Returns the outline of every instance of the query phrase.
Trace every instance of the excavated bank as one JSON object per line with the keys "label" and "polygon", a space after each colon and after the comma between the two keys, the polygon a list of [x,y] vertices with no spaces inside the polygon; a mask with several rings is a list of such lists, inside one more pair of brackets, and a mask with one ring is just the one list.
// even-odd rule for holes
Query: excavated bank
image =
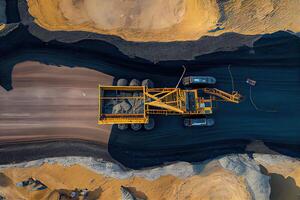
{"label": "excavated bank", "polygon": [[[36,52],[40,52],[41,60],[47,60],[50,56],[50,62],[60,63],[71,63],[73,66],[75,61],[61,61],[61,57],[76,60],[75,56],[71,56],[72,53],[79,57],[81,57],[86,66],[91,66],[99,70],[105,70],[97,65],[103,59],[108,59],[105,61],[110,61],[119,67],[112,72],[120,75],[125,73],[129,76],[137,75],[130,71],[130,75],[126,70],[131,69],[139,69],[139,75],[146,71],[155,74],[154,69],[160,69],[166,73],[174,75],[171,84],[177,80],[178,75],[181,71],[176,74],[174,71],[165,69],[159,65],[153,65],[142,59],[121,60],[115,59],[115,51],[111,52],[106,49],[111,50],[111,46],[105,46],[101,41],[109,41],[119,47],[123,45],[123,49],[119,48],[127,55],[134,57],[138,56],[153,61],[165,60],[192,59],[196,56],[209,52],[228,50],[229,51],[239,47],[248,42],[252,45],[255,40],[256,42],[252,49],[245,47],[234,52],[222,52],[222,54],[213,54],[209,57],[199,62],[196,61],[188,63],[194,66],[193,70],[200,73],[199,67],[207,63],[214,66],[221,65],[227,62],[232,62],[244,65],[255,62],[259,65],[264,67],[269,66],[275,63],[279,65],[292,66],[298,65],[299,46],[297,40],[294,36],[286,32],[282,32],[265,36],[260,40],[256,41],[259,36],[247,36],[246,40],[244,35],[233,34],[224,34],[227,43],[224,47],[224,37],[206,37],[194,42],[154,43],[137,43],[127,42],[116,37],[93,34],[86,32],[52,32],[41,28],[32,22],[32,18],[28,15],[27,18],[22,15],[22,23],[29,26],[29,30],[36,36],[44,41],[40,41],[33,37],[28,40],[14,43],[7,49],[11,50],[7,52],[8,57],[3,56],[2,63],[5,65],[6,58],[15,59],[14,56],[19,55],[18,50],[26,52],[31,60]],[[221,68],[221,78],[229,85],[226,78],[229,72]],[[19,33],[19,29],[12,34],[11,37],[15,34],[23,37],[26,28],[22,26]],[[27,6],[26,1],[20,1],[19,5],[21,9]],[[178,66],[182,63],[168,62],[170,67]],[[98,50],[95,46],[104,51],[100,55]],[[237,59],[244,59],[246,58],[250,60],[242,62]],[[17,38],[12,38],[15,40],[9,40],[14,42],[20,40]],[[59,62],[57,61],[59,52],[61,53]],[[83,40],[96,38],[100,41],[92,40]],[[248,68],[248,72],[256,69]],[[25,16],[29,13],[25,9]],[[58,54],[51,54],[56,50]],[[3,79],[8,77],[1,77],[1,84]],[[292,52],[288,52],[295,46],[295,47]],[[275,46],[280,45],[280,49]],[[285,74],[288,70],[280,74]],[[250,74],[245,72],[245,76]],[[235,38],[239,38],[238,42]],[[92,43],[96,46],[91,45]],[[106,63],[110,67],[112,67]]]}
{"label": "excavated bank", "polygon": [[83,0],[74,1],[70,0],[28,0],[29,12],[35,18],[35,22],[42,27],[48,30],[55,31],[82,31],[93,32],[102,34],[119,36],[128,41],[135,41],[144,42],[151,41],[162,42],[179,41],[196,40],[203,36],[208,35],[214,36],[229,32],[233,32],[245,35],[255,35],[275,32],[281,30],[291,30],[296,32],[300,31],[300,17],[299,15],[300,9],[298,0],[281,0],[277,1],[265,0],[231,0],[227,1],[209,0],[174,0],[170,1],[162,0],[154,0],[150,2],[141,0],[133,1],[129,1],[113,0],[109,1]]}
{"label": "excavated bank", "polygon": [[232,51],[236,50],[240,47],[245,46],[252,47],[254,42],[261,38],[261,35],[243,35],[236,33],[224,33],[217,37],[209,36],[198,37],[195,41],[162,42],[146,42],[142,41],[138,42],[133,42],[127,41],[117,36],[96,33],[83,31],[64,31],[52,30],[50,31],[36,24],[33,17],[29,14],[29,8],[26,0],[21,0],[18,2],[21,21],[23,24],[29,26],[28,29],[30,33],[45,42],[49,42],[55,40],[65,43],[75,43],[84,40],[97,40],[106,42],[113,45],[119,49],[122,53],[131,58],[140,58],[155,62],[171,60],[192,60],[201,55],[212,53],[218,51]]}
{"label": "excavated bank", "polygon": [[[262,200],[267,199],[275,200],[286,199],[296,199],[299,194],[299,184],[300,161],[289,157],[280,155],[254,154],[250,157],[243,154],[223,156],[206,162],[192,164],[184,162],[173,163],[163,166],[137,170],[125,169],[116,164],[89,157],[60,157],[48,158],[15,164],[4,165],[0,165],[0,175],[1,179],[0,188],[0,195],[4,196],[8,198],[15,197],[30,199],[58,198],[59,192],[73,191],[76,188],[82,189],[87,188],[95,199],[120,199],[122,186],[132,193],[135,197],[145,199],[200,199],[202,200],[207,199],[216,200],[222,198],[237,200],[260,199]],[[38,192],[30,191],[30,186],[26,188],[15,187],[15,183],[25,180],[31,177],[37,179],[49,187],[48,189]]]}
{"label": "excavated bank", "polygon": [[[240,154],[221,157],[211,161],[193,164],[182,162],[170,164],[164,166],[138,170],[121,169],[118,165],[100,160],[84,157],[71,157],[44,159],[13,165],[0,166],[1,170],[6,177],[14,182],[25,180],[29,177],[33,177],[41,181],[50,188],[38,195],[46,196],[62,188],[70,190],[76,188],[88,188],[91,192],[98,188],[102,192],[97,199],[106,199],[108,198],[119,199],[121,194],[120,187],[125,186],[137,197],[145,199],[186,199],[216,199],[225,198],[235,200],[239,200],[258,199],[265,200],[269,199],[270,192],[269,177],[261,173],[258,164],[252,159],[245,155]],[[14,185],[9,185],[4,192],[10,192]],[[37,193],[31,193],[33,199],[37,198]],[[18,194],[29,195],[24,190]],[[20,191],[17,187],[15,190]],[[86,170],[84,167],[92,171]]]}
{"label": "excavated bank", "polygon": [[[262,32],[251,35],[240,34],[239,32],[225,31],[227,32],[218,32],[218,36],[214,36],[210,34],[212,36],[200,36],[193,41],[154,42],[147,42],[143,41],[137,42],[133,42],[127,41],[117,36],[81,31],[62,31],[54,30],[50,31],[42,27],[35,23],[34,18],[30,15],[28,5],[25,0],[18,1],[18,4],[22,23],[29,26],[28,30],[32,34],[45,42],[48,42],[56,40],[65,43],[73,43],[90,40],[98,40],[100,46],[102,42],[106,42],[116,47],[122,53],[130,58],[141,61],[141,58],[156,63],[160,61],[185,60],[197,60],[202,55],[212,54],[218,52],[229,52],[238,50],[244,48],[249,48],[249,56],[254,56],[255,52],[252,50],[254,47],[256,42],[263,37]],[[275,41],[277,36],[274,36],[274,44],[280,44]],[[273,37],[273,34],[265,36],[269,38]],[[278,30],[287,30],[283,27],[282,29],[275,29]]]}

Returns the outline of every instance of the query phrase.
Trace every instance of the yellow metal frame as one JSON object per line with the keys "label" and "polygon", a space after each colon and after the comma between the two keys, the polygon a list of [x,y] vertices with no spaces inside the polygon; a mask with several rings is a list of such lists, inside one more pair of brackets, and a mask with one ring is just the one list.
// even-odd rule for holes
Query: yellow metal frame
{"label": "yellow metal frame", "polygon": [[[154,115],[157,109],[165,111],[165,113],[174,113],[183,114],[184,112],[182,104],[182,96],[181,89],[175,88],[147,88],[145,94],[147,98],[146,103],[145,101],[146,109],[147,113],[150,112]],[[157,112],[158,115],[162,112]]]}
{"label": "yellow metal frame", "polygon": [[[225,101],[235,103],[239,103],[241,96],[238,92],[232,92],[232,94],[225,92],[215,88],[204,88],[188,90],[184,90],[179,88],[149,88],[142,86],[104,86],[98,85],[99,93],[99,107],[98,124],[129,124],[136,123],[143,124],[148,123],[149,115],[182,115],[186,116],[199,115],[203,115],[212,114],[213,106],[213,101]],[[144,110],[143,114],[118,114],[102,113],[102,101],[105,100],[114,99],[118,100],[123,99],[132,99],[134,98],[143,99],[144,105]],[[135,97],[135,96],[130,97],[124,96],[113,96],[107,97],[100,93],[103,92],[107,91],[120,91],[118,92],[126,91],[138,91],[142,92],[142,96]],[[187,103],[186,101],[186,97],[188,93],[193,93],[195,96],[195,109],[192,111],[188,111],[186,108]],[[198,96],[198,93],[203,93],[203,95]]]}
{"label": "yellow metal frame", "polygon": [[214,96],[214,101],[215,100],[219,100],[215,98],[216,97],[220,98],[218,99],[220,100],[234,103],[239,103],[242,97],[237,91],[233,91],[232,94],[230,94],[228,93],[215,88],[205,88],[203,89],[204,93],[209,94]]}
{"label": "yellow metal frame", "polygon": [[[145,106],[144,104],[144,113],[142,114],[104,114],[102,111],[102,100],[116,99],[123,99],[138,98],[143,99],[144,103],[145,101],[145,87],[143,86],[103,86],[99,85],[98,88],[99,91],[98,100],[99,111],[98,116],[98,124],[122,124],[143,123],[148,123],[149,117],[146,115]],[[105,97],[101,95],[102,90],[104,92],[105,90],[110,91],[141,91],[143,95],[144,96],[136,97],[121,97],[119,96]]]}

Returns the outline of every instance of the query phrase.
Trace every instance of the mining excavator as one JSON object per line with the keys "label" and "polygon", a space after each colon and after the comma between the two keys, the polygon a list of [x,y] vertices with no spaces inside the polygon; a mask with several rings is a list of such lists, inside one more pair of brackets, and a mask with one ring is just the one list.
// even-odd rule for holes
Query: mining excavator
{"label": "mining excavator", "polygon": [[130,126],[132,130],[137,131],[143,128],[146,130],[150,130],[154,128],[154,122],[153,115],[179,115],[184,117],[184,125],[188,127],[191,126],[210,126],[214,125],[214,120],[208,117],[213,113],[216,101],[222,101],[234,103],[239,103],[242,97],[237,91],[233,91],[230,93],[211,87],[216,83],[216,79],[214,77],[206,76],[190,76],[182,78],[183,88],[173,87],[175,88],[156,88],[151,80],[146,79],[141,83],[136,79],[134,79],[129,82],[125,79],[118,79],[116,86],[109,86],[99,85],[99,109],[98,124],[117,124],[120,130],[125,130]]}

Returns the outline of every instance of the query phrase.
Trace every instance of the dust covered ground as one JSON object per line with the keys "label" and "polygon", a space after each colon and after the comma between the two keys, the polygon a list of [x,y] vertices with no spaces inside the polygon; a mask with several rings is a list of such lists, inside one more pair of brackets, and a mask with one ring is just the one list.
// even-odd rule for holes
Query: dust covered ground
{"label": "dust covered ground", "polygon": [[[204,35],[214,36],[227,32],[234,32],[244,34],[259,34],[289,29],[295,32],[299,31],[299,2],[295,0],[280,0],[276,1],[266,0],[248,0],[224,1],[184,0],[164,1],[160,0],[146,1],[126,1],[113,0],[109,1],[83,0],[28,0],[29,11],[37,24],[49,30],[61,30],[70,33],[70,39],[77,30],[119,36],[130,41],[176,41],[195,40]],[[16,65],[13,72],[13,91],[7,92],[0,87],[0,138],[3,143],[23,141],[70,139],[87,140],[107,144],[111,130],[109,126],[102,128],[96,126],[97,106],[97,84],[111,84],[113,78],[99,72],[81,68],[55,67],[29,62]],[[46,164],[40,167],[24,168],[11,168],[2,172],[0,186],[2,193],[11,198],[39,199],[56,198],[59,189],[71,190],[77,187],[88,187],[98,199],[120,199],[120,185],[130,186],[137,195],[151,199],[182,199],[219,199],[225,197],[229,199],[249,199],[249,193],[243,179],[223,169],[217,168],[204,174],[184,179],[180,179],[173,176],[164,176],[152,181],[137,177],[120,180],[97,174],[77,165],[69,167]],[[267,72],[265,68],[237,68],[233,69],[234,76],[245,95],[249,92],[244,83],[246,77],[252,76],[263,83],[256,87],[256,96],[262,96],[260,104],[270,106],[269,93],[277,89],[278,99],[273,98],[276,108],[280,108],[281,98],[287,98],[280,93],[288,93],[290,102],[283,112],[293,113],[298,102],[297,88],[298,82],[297,69],[288,69],[284,71],[278,68]],[[271,164],[263,160],[266,171],[271,177],[271,182],[278,192],[272,195],[278,199],[291,199],[298,196],[299,189],[299,165],[294,162],[288,166],[285,161]],[[252,125],[257,122],[261,122],[267,114],[261,114],[261,118],[245,119],[243,127],[250,127],[248,138],[287,139],[297,142],[298,125],[290,126],[297,118],[284,118],[284,113],[276,117],[281,123],[274,123],[277,127]],[[174,135],[174,131],[179,132],[176,128],[172,132],[135,137],[127,133],[112,131],[114,147],[127,146],[128,148],[120,148],[120,158],[125,158],[130,149],[147,156],[141,150],[153,143],[167,141],[165,147],[173,151],[170,141],[186,141]],[[36,177],[49,186],[47,191],[33,193],[25,189],[16,188],[15,183],[30,177]],[[266,48],[271,44],[263,43],[252,52],[266,61],[265,55],[276,52],[276,58],[286,59],[286,54]],[[222,84],[229,89],[231,83],[228,77],[227,66],[219,69],[203,69],[207,73],[216,73]],[[160,48],[169,53],[180,48],[179,55],[185,50],[191,56],[191,50],[174,44],[177,48]],[[142,64],[134,73],[127,71],[126,77],[144,73]],[[191,137],[193,143],[206,138],[198,133]],[[37,151],[23,151],[19,153],[28,159],[28,154],[36,155]],[[220,138],[225,134],[211,131],[209,137]],[[167,56],[158,51],[142,47],[156,53],[167,60]],[[151,153],[149,159],[158,158],[154,150],[149,148]],[[279,83],[273,83],[274,76],[286,80]],[[220,117],[225,123],[233,119],[232,114],[226,118]],[[245,137],[245,133],[237,131],[235,137]],[[23,41],[15,45],[17,49],[27,42]],[[28,41],[27,47],[35,48],[39,45],[33,45]],[[217,49],[217,45],[207,42],[207,46],[212,46]],[[278,60],[268,57],[272,61],[281,64]],[[90,57],[86,57],[80,57],[91,62]],[[288,194],[281,194],[283,190],[289,191]],[[254,109],[240,111],[249,113]],[[106,46],[102,47],[103,51],[108,51]],[[263,49],[267,54],[259,54]],[[101,55],[97,52],[97,58],[101,59]],[[130,55],[135,55],[131,48]],[[257,132],[250,128],[257,127]],[[69,150],[71,146],[63,145]],[[98,43],[91,41],[96,47]],[[279,43],[287,40],[282,38]],[[49,31],[50,36],[55,33]],[[171,121],[167,121],[168,128]],[[137,145],[135,150],[132,144]],[[227,111],[233,109],[229,106]],[[293,107],[293,112],[288,109]],[[162,152],[158,147],[157,152]],[[289,54],[290,58],[295,54]],[[238,39],[233,37],[234,42]]]}
{"label": "dust covered ground", "polygon": [[50,66],[35,62],[23,62],[15,66],[12,74],[13,82],[13,90],[9,91],[0,88],[0,140],[2,144],[8,142],[40,140],[77,139],[92,141],[107,145],[111,130],[111,126],[97,126],[98,104],[98,95],[97,84],[111,84],[113,79],[111,76],[88,69],[80,68],[70,68],[62,66],[58,67]]}
{"label": "dust covered ground", "polygon": [[280,0],[276,1],[268,0],[232,0],[228,1],[206,0],[159,0],[147,1],[139,0],[135,1],[123,0],[79,0],[75,1],[69,0],[28,0],[29,12],[35,18],[35,22],[44,28],[49,30],[74,31],[85,31],[103,34],[119,36],[126,40],[133,41],[177,41],[196,40],[205,35],[215,36],[227,32],[233,32],[248,35],[262,34],[275,32],[281,30],[291,30],[295,32],[300,32],[300,8],[298,0]]}
{"label": "dust covered ground", "polygon": [[[175,199],[203,200],[208,199],[215,200],[224,198],[234,200],[250,200],[251,198],[243,177],[238,176],[231,172],[216,165],[211,166],[201,174],[185,178],[181,178],[171,175],[165,175],[153,180],[149,180],[145,178],[133,176],[129,178],[121,179],[114,178],[94,172],[80,165],[64,166],[57,164],[44,164],[40,167],[18,168],[8,168],[1,171],[0,175],[3,181],[0,184],[0,193],[8,198],[13,198],[37,200],[46,199],[58,199],[59,191],[65,190],[70,191],[76,188],[81,189],[87,188],[91,192],[88,199],[98,199],[102,200],[113,199],[121,199],[121,195],[120,186],[128,187],[133,194],[140,198],[152,200]],[[31,177],[37,179],[49,187],[43,191],[30,191],[31,186],[23,188],[15,187],[15,183],[25,180]],[[140,173],[146,173],[141,170]]]}
{"label": "dust covered ground", "polygon": [[[165,166],[159,166],[152,168],[131,171],[127,169],[122,169],[115,164],[85,157],[68,157],[62,158],[44,159],[17,164],[0,166],[0,195],[4,196],[9,199],[30,199],[34,200],[47,199],[58,199],[59,193],[69,193],[75,189],[88,189],[90,192],[87,199],[98,199],[102,200],[111,199],[121,199],[121,194],[120,187],[125,186],[135,196],[142,199],[155,200],[180,199],[195,200],[213,200],[224,199],[237,200],[260,199],[282,200],[283,199],[296,200],[300,193],[299,179],[300,162],[294,158],[278,155],[259,154],[255,153],[252,158],[244,154],[229,155],[213,160],[207,162],[190,164],[185,162],[169,164]],[[17,187],[16,183],[26,180],[31,177],[40,181],[49,188],[42,191],[33,191],[31,185],[24,187]]]}

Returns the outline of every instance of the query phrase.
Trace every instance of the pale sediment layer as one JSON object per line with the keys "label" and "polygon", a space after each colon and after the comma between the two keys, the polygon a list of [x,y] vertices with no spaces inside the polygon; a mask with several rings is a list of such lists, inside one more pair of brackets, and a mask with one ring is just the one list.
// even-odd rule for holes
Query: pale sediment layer
{"label": "pale sediment layer", "polygon": [[[198,175],[184,179],[180,179],[170,175],[164,176],[152,181],[137,177],[121,180],[103,176],[90,171],[83,167],[78,165],[74,165],[70,167],[65,167],[57,164],[53,165],[46,164],[40,167],[21,169],[22,168],[8,169],[2,172],[10,184],[2,188],[1,193],[8,198],[13,197],[36,200],[45,199],[57,199],[59,189],[72,190],[76,188],[87,189],[97,197],[92,199],[121,199],[120,187],[123,186],[129,187],[132,192],[138,197],[151,200],[174,199],[178,196],[179,199],[219,199],[225,197],[234,200],[244,200],[251,199],[243,183],[243,179],[225,170],[220,169],[203,176]],[[33,177],[41,181],[49,187],[47,190],[38,192],[30,192],[29,189],[15,187],[14,184],[19,181],[25,180],[29,177]],[[224,188],[225,183],[228,187]]]}
{"label": "pale sediment layer", "polygon": [[67,0],[28,0],[29,12],[35,18],[35,22],[45,29],[55,31],[84,31],[119,36],[126,40],[133,41],[159,41],[163,42],[170,41],[177,41],[196,40],[205,35],[215,36],[227,32],[233,32],[241,34],[250,35],[269,33],[288,29],[296,32],[300,32],[300,8],[298,0],[281,0],[277,1],[265,0],[260,1],[256,0],[232,0],[228,1],[206,0],[155,0],[150,2],[146,1],[110,0],[112,1],[103,0],[99,1],[95,0],[81,0],[77,1]]}
{"label": "pale sediment layer", "polygon": [[[101,32],[95,32],[88,30],[75,29],[71,31],[64,29],[47,29],[46,27],[38,25],[35,18],[31,16],[30,11],[31,10],[29,2],[25,0],[19,0],[18,5],[21,19],[21,23],[26,26],[26,31],[44,42],[49,42],[55,40],[66,44],[79,42],[80,41],[87,41],[94,40],[97,52],[105,54],[109,53],[112,56],[118,56],[119,54],[123,54],[129,58],[141,58],[156,63],[160,61],[185,60],[192,60],[199,56],[216,52],[225,51],[234,51],[243,46],[246,46],[252,48],[254,43],[261,38],[261,35],[243,35],[236,33],[224,33],[217,37],[209,36],[202,37],[195,41],[190,41],[178,42],[175,40],[171,40],[175,42],[145,42],[141,40],[136,40],[141,42],[128,41],[124,40],[116,35],[108,34],[98,34]],[[48,10],[55,10],[56,6],[53,7],[49,5],[44,8]],[[173,37],[178,31],[168,34],[168,38]],[[55,17],[55,21],[60,15],[58,14],[50,15]],[[110,50],[107,50],[107,42],[109,45]],[[89,48],[89,44],[84,47]],[[46,15],[46,12],[41,13]],[[69,23],[64,24],[69,26]],[[24,27],[19,28],[24,30]],[[35,6],[40,5],[36,3]],[[138,33],[133,35],[138,35]]]}
{"label": "pale sediment layer", "polygon": [[[103,161],[84,157],[72,157],[44,159],[25,163],[1,166],[1,171],[7,178],[11,184],[6,187],[2,187],[2,193],[7,194],[13,190],[23,197],[29,197],[33,199],[47,197],[57,195],[57,190],[62,189],[87,188],[91,191],[102,191],[98,199],[120,199],[120,186],[122,185],[130,188],[136,196],[149,199],[182,199],[219,199],[223,198],[235,200],[245,200],[258,197],[260,199],[268,199],[270,190],[268,183],[269,178],[260,173],[258,165],[246,155],[233,155],[229,156],[225,156],[215,160],[203,163],[191,164],[184,162],[175,163],[160,167],[138,170],[134,170],[124,169],[113,163]],[[29,177],[33,177],[45,183],[49,188],[45,191],[36,193],[15,187],[13,183],[20,181]],[[248,185],[254,183],[248,180],[256,181],[256,186]],[[227,163],[226,167],[223,163]],[[259,187],[264,188],[259,190]],[[254,190],[249,191],[249,188]]]}
{"label": "pale sediment layer", "polygon": [[[0,174],[1,178],[0,187],[0,194],[8,198],[41,199],[53,199],[57,198],[59,189],[72,190],[76,188],[82,189],[87,188],[96,199],[121,199],[121,194],[120,189],[121,185],[127,187],[139,198],[160,200],[161,199],[212,199],[228,199],[237,200],[260,199],[296,199],[299,194],[299,181],[300,161],[289,157],[280,155],[258,154],[254,154],[252,158],[244,154],[224,156],[210,161],[192,164],[184,162],[175,163],[164,166],[138,170],[133,170],[125,169],[116,164],[98,159],[87,157],[72,157],[50,158],[17,164],[3,165],[0,166]],[[48,189],[43,191],[30,191],[30,188],[21,188],[14,186],[18,182],[28,179],[30,177],[36,178],[48,186]]]}

